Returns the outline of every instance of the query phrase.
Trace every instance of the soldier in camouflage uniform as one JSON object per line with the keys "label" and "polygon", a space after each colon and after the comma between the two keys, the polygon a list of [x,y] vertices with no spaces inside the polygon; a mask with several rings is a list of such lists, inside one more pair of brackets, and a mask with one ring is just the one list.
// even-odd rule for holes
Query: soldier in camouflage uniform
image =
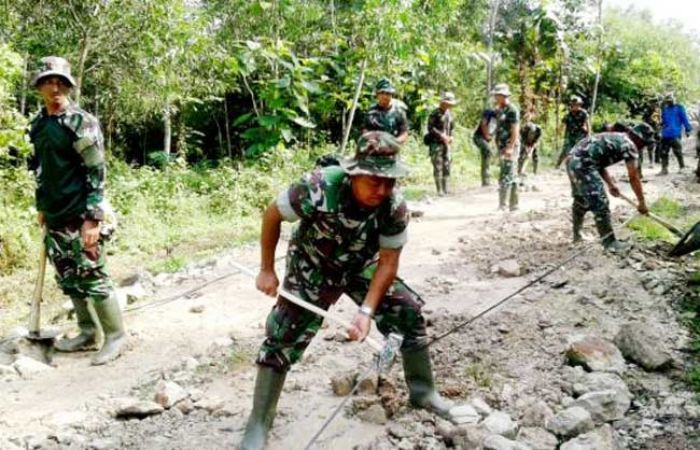
{"label": "soldier in camouflage uniform", "polygon": [[563,120],[565,127],[564,143],[555,167],[558,169],[572,148],[581,140],[590,135],[589,120],[588,112],[582,108],[583,100],[577,96],[572,96],[570,102],[570,110]]}
{"label": "soldier in camouflage uniform", "polygon": [[92,360],[93,365],[104,364],[119,356],[126,339],[121,314],[112,283],[105,270],[105,259],[101,229],[105,217],[104,202],[105,166],[102,134],[97,119],[68,100],[70,89],[75,86],[68,62],[62,58],[53,56],[42,59],[42,68],[32,82],[45,102],[44,107],[31,123],[30,138],[35,150],[35,158],[38,163],[36,201],[40,224],[46,228],[45,242],[48,256],[55,269],[57,281],[64,293],[70,297],[74,305],[80,333],[77,337],[56,342],[55,348],[60,351],[71,352],[93,348],[96,343],[96,328],[88,309],[88,302],[92,302],[104,334],[104,343]]}
{"label": "soldier in camouflage uniform", "polygon": [[[654,141],[648,145],[647,149],[649,161],[649,166],[653,169],[654,163],[659,161],[658,150],[658,142],[660,141],[661,119],[659,108],[658,100],[652,99],[648,103],[642,118],[643,122],[650,126],[654,132]],[[642,156],[640,153],[640,164],[642,161]]]}
{"label": "soldier in camouflage uniform", "polygon": [[506,206],[506,199],[509,198],[509,207],[511,211],[517,210],[519,203],[518,182],[516,172],[516,166],[519,156],[519,111],[509,100],[510,92],[508,86],[504,84],[498,84],[492,92],[497,106],[496,113],[497,125],[495,133],[496,143],[499,153],[500,168],[499,181],[499,209],[504,210]]}
{"label": "soldier in camouflage uniform", "polygon": [[451,161],[451,153],[450,148],[454,123],[450,110],[457,102],[453,93],[447,91],[441,99],[440,104],[430,115],[428,121],[428,131],[427,140],[429,144],[429,153],[433,167],[434,178],[438,195],[444,195],[448,193]]}
{"label": "soldier in camouflage uniform", "polygon": [[[256,281],[257,288],[268,295],[276,296],[279,283],[274,267],[274,258],[282,221],[297,222],[288,249],[283,287],[293,294],[326,310],[345,292],[359,305],[348,334],[352,340],[362,340],[369,333],[372,318],[382,334],[397,332],[404,337],[401,349],[405,376],[412,404],[449,417],[451,403],[443,399],[435,390],[427,344],[426,323],[421,311],[423,300],[396,277],[401,249],[406,244],[409,213],[406,203],[394,189],[395,179],[407,175],[407,170],[398,159],[399,143],[386,132],[367,132],[360,139],[355,157],[342,162],[342,166],[331,166],[313,171],[281,193],[264,214],[261,239],[261,269]],[[266,337],[257,356],[258,369],[253,405],[241,447],[246,450],[263,448],[275,414],[276,406],[288,369],[299,360],[322,324],[322,318],[280,297],[266,320]]]}
{"label": "soldier in camouflage uniform", "polygon": [[495,111],[491,109],[485,109],[482,114],[479,124],[475,130],[473,136],[473,142],[480,151],[481,165],[481,183],[482,187],[490,186],[490,172],[491,156],[492,154],[490,144],[492,137],[490,124],[495,124]]}
{"label": "soldier in camouflage uniform", "polygon": [[385,79],[381,79],[377,84],[375,88],[375,94],[377,102],[367,113],[362,128],[362,133],[370,131],[383,131],[393,135],[400,144],[404,144],[408,138],[409,130],[409,126],[405,111],[400,102],[393,98],[396,93],[395,89],[389,80]]}
{"label": "soldier in camouflage uniform", "polygon": [[518,161],[518,175],[522,177],[525,163],[532,156],[532,162],[533,174],[537,174],[539,158],[538,151],[538,147],[542,133],[541,127],[531,121],[531,113],[528,113],[525,118],[525,123],[520,130],[520,155]]}
{"label": "soldier in camouflage uniform", "polygon": [[612,251],[618,251],[626,247],[615,239],[612,225],[608,198],[605,192],[604,183],[613,196],[619,196],[620,191],[606,168],[611,165],[624,160],[627,168],[630,184],[638,200],[638,211],[643,214],[648,213],[642,188],[641,179],[637,170],[638,153],[653,139],[653,130],[646,124],[640,124],[632,128],[623,124],[616,124],[613,129],[617,132],[605,132],[594,135],[579,142],[571,151],[567,159],[567,171],[571,180],[573,201],[572,211],[574,243],[580,241],[584,217],[587,211],[593,212],[597,229],[605,248]]}

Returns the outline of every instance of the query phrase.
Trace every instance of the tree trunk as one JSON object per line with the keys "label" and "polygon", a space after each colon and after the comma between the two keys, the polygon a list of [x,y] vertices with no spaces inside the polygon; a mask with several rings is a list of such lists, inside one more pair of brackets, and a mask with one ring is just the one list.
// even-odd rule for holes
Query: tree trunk
{"label": "tree trunk", "polygon": [[229,126],[230,119],[229,117],[227,96],[228,95],[224,94],[224,112],[225,118],[224,123],[226,143],[226,147],[228,158],[232,159],[233,155],[232,154],[232,148],[230,130],[230,124]]}
{"label": "tree trunk", "polygon": [[493,69],[495,57],[493,51],[494,32],[498,9],[499,4],[499,0],[491,0],[491,8],[489,18],[489,25],[487,42],[488,54],[486,81],[486,93],[484,107],[489,104],[491,93],[494,84],[493,75]]}
{"label": "tree trunk", "polygon": [[29,81],[29,69],[28,71],[29,54],[24,54],[24,63],[23,70],[22,83],[20,103],[20,113],[25,116],[26,110],[26,106],[27,88]]}
{"label": "tree trunk", "polygon": [[341,144],[340,153],[344,154],[347,144],[354,119],[355,113],[361,92],[364,84],[365,72],[367,65],[367,61],[365,58],[362,62],[361,67],[360,74],[348,120],[347,120],[342,142]]}
{"label": "tree trunk", "polygon": [[169,158],[171,151],[172,129],[172,123],[171,112],[168,104],[164,109],[163,114],[164,136],[163,146],[163,150]]}
{"label": "tree trunk", "polygon": [[85,66],[85,64],[89,50],[90,40],[89,34],[85,33],[81,40],[80,51],[77,70],[75,78],[76,80],[76,85],[74,89],[74,100],[76,105],[80,105]]}
{"label": "tree trunk", "polygon": [[602,56],[603,27],[602,20],[602,10],[603,0],[598,0],[598,25],[599,27],[597,64],[596,73],[591,104],[590,113],[589,117],[592,120],[597,104],[598,91],[601,74]]}

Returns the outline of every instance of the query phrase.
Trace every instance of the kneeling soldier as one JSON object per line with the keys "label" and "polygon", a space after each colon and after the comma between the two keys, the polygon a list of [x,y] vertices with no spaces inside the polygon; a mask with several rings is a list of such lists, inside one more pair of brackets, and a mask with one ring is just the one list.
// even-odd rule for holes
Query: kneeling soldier
{"label": "kneeling soldier", "polygon": [[[359,305],[348,334],[352,340],[362,340],[368,335],[373,318],[381,334],[398,333],[404,337],[401,349],[405,376],[412,404],[448,417],[452,404],[440,396],[435,389],[427,343],[426,322],[421,312],[423,300],[396,278],[401,250],[406,243],[409,214],[406,203],[394,189],[396,179],[407,175],[407,169],[398,159],[399,145],[394,137],[384,132],[375,131],[362,134],[355,157],[343,161],[341,165],[317,169],[283,191],[264,213],[261,240],[261,269],[256,281],[257,289],[275,297],[279,283],[274,267],[275,251],[280,235],[280,225],[283,220],[298,222],[288,247],[283,289],[326,310],[345,292]],[[277,404],[287,372],[301,357],[322,324],[322,318],[290,302],[280,295],[266,321],[266,337],[257,356],[258,371],[255,387],[253,406],[241,445],[242,449],[260,449],[264,447],[275,415]]]}

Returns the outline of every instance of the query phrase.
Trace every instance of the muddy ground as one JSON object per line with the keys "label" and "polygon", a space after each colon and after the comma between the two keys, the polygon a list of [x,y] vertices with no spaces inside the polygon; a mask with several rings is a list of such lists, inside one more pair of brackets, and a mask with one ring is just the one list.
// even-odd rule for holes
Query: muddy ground
{"label": "muddy ground", "polygon": [[[573,386],[588,374],[572,367],[564,356],[574,336],[591,335],[612,341],[626,322],[652,328],[673,360],[660,371],[648,371],[628,361],[620,375],[632,395],[631,405],[615,420],[596,421],[596,431],[612,425],[616,449],[700,449],[700,404],[683,380],[689,336],[679,322],[677,303],[685,293],[685,276],[698,269],[694,258],[666,259],[669,243],[636,241],[628,229],[618,233],[633,243],[631,251],[622,255],[605,254],[596,243],[591,215],[586,218],[586,243],[571,245],[568,180],[563,172],[553,171],[528,179],[529,187],[521,196],[521,210],[515,213],[496,212],[496,188],[475,188],[444,198],[431,198],[411,206],[423,214],[413,220],[399,273],[425,299],[432,337],[441,333],[484,310],[576,252],[589,247],[588,251],[491,313],[431,346],[437,380],[443,393],[460,403],[474,401],[508,414],[521,430],[501,434],[531,447],[492,447],[497,448],[553,448],[575,437],[552,436],[538,447],[525,437],[522,429],[544,430],[549,426],[534,413],[556,414],[574,404],[580,394]],[[171,296],[232,273],[231,259],[255,267],[257,252],[251,244],[172,276],[138,278],[148,295],[132,305],[126,319],[130,337],[129,349],[120,359],[105,367],[90,367],[87,355],[55,355],[54,368],[23,376],[6,370],[0,374],[0,448],[191,449],[229,449],[239,441],[251,402],[254,377],[253,355],[263,336],[263,320],[273,303],[255,291],[251,280],[242,275],[227,276],[186,297],[144,309],[141,305]],[[399,363],[374,386],[354,398],[314,445],[319,449],[391,448],[412,449],[483,448],[463,437],[466,431],[434,416],[408,407]],[[288,376],[269,447],[273,449],[302,448],[342,399],[331,390],[331,378],[368,367],[373,357],[368,346],[345,342],[339,329],[331,325],[324,328]],[[116,419],[113,414],[125,397],[152,401],[158,380],[169,380],[181,387],[185,398],[173,407],[143,419]],[[700,209],[699,190],[690,170],[678,173],[660,178],[649,168],[645,188],[650,201],[663,195],[675,198],[690,208]],[[613,209],[617,224],[635,214],[629,207],[614,198]],[[344,298],[334,310],[350,319],[356,307]]]}

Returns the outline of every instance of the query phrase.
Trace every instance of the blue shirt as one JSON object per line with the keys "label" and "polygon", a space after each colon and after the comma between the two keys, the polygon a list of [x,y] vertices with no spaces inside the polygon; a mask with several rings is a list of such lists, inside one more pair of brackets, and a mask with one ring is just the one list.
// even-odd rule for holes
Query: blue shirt
{"label": "blue shirt", "polygon": [[681,137],[683,129],[684,128],[687,134],[692,130],[692,126],[690,124],[684,107],[679,104],[675,104],[664,107],[662,111],[662,137],[665,138],[676,139]]}

